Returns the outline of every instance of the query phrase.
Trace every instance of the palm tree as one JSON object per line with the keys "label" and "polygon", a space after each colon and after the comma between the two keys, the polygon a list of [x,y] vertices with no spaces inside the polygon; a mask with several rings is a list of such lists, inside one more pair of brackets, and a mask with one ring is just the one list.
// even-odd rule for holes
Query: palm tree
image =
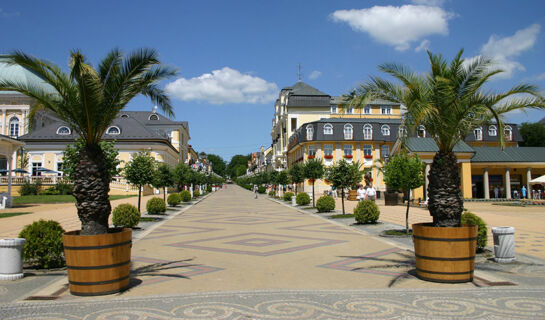
{"label": "palm tree", "polygon": [[360,90],[355,89],[346,94],[343,94],[342,98],[342,102],[337,106],[341,109],[345,110],[352,108],[359,110],[360,119],[362,116],[362,111],[372,100],[370,94],[365,93]]}
{"label": "palm tree", "polygon": [[[439,150],[434,157],[429,176],[429,200],[428,205],[434,226],[452,227],[459,226],[463,207],[463,200],[459,186],[460,182],[457,159],[453,151],[455,145],[459,142],[476,127],[494,120],[502,133],[504,125],[502,115],[510,111],[527,108],[544,108],[544,99],[538,92],[538,88],[529,84],[520,84],[505,92],[499,93],[485,92],[484,86],[493,76],[503,71],[493,68],[491,59],[480,57],[466,62],[462,57],[462,49],[449,64],[442,56],[427,51],[431,70],[426,74],[418,74],[411,71],[407,67],[395,64],[384,64],[379,66],[380,70],[399,80],[401,84],[394,83],[374,76],[360,88],[361,94],[369,94],[375,97],[402,104],[407,108],[403,121],[408,128],[412,131],[422,124],[425,128],[426,134],[434,140]],[[500,134],[499,139],[503,148],[504,136]]]}
{"label": "palm tree", "polygon": [[79,160],[74,173],[74,193],[79,218],[82,224],[81,235],[88,235],[108,233],[108,218],[111,211],[111,207],[108,196],[109,184],[111,180],[105,155],[99,144],[105,131],[131,99],[140,94],[149,98],[160,107],[169,116],[173,116],[172,107],[169,98],[158,86],[158,81],[175,75],[175,70],[161,65],[156,51],[152,49],[139,49],[126,56],[118,49],[112,49],[99,64],[97,70],[90,64],[79,50],[70,52],[69,72],[65,73],[55,64],[17,51],[8,56],[9,63],[19,65],[31,71],[40,77],[47,84],[43,86],[6,79],[0,80],[0,91],[16,91],[35,99],[36,103],[31,108],[29,116],[32,119],[38,110],[45,109],[53,112],[74,129],[83,141],[83,147],[79,152]]}

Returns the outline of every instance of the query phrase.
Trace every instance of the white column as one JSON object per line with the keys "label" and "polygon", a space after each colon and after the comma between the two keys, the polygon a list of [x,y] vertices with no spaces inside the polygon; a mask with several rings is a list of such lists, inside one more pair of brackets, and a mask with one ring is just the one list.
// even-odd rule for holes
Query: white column
{"label": "white column", "polygon": [[17,152],[18,151],[14,151],[12,154],[12,159],[10,168],[13,170],[16,168]]}
{"label": "white column", "polygon": [[359,161],[361,160],[360,158],[361,154],[360,156],[361,150],[361,144],[357,143],[356,146],[355,151],[356,155],[355,157],[355,161]]}
{"label": "white column", "polygon": [[21,124],[19,132],[19,136],[24,135],[26,132],[25,127],[26,129],[26,110],[22,110],[21,113]]}
{"label": "white column", "polygon": [[8,176],[8,195],[11,196],[12,176],[12,171],[11,167],[12,159],[13,159],[11,155],[8,154],[7,158]]}
{"label": "white column", "polygon": [[6,135],[7,135],[5,130],[6,122],[6,109],[2,109],[2,130],[1,134]]}
{"label": "white column", "polygon": [[337,163],[341,160],[343,159],[342,156],[342,150],[341,152],[342,145],[337,143],[338,144],[334,144],[335,150],[334,149],[335,155],[335,163]]}
{"label": "white column", "polygon": [[377,160],[379,160],[381,158],[380,149],[380,145],[378,144],[376,144],[375,151],[374,159]]}
{"label": "white column", "polygon": [[506,168],[505,171],[505,187],[506,197],[507,199],[511,199],[511,186],[510,173],[509,168]]}
{"label": "white column", "polygon": [[426,163],[425,168],[425,181],[424,192],[425,200],[423,201],[427,201],[428,197],[429,199],[428,192],[429,180],[428,175],[429,177],[429,172],[431,168],[429,163]]}
{"label": "white column", "polygon": [[483,180],[484,194],[484,198],[486,199],[490,199],[489,182],[489,175],[488,168],[484,168]]}
{"label": "white column", "polygon": [[526,195],[528,199],[531,199],[531,194],[530,181],[532,180],[531,175],[531,168],[527,168],[527,174],[526,183],[527,195]]}

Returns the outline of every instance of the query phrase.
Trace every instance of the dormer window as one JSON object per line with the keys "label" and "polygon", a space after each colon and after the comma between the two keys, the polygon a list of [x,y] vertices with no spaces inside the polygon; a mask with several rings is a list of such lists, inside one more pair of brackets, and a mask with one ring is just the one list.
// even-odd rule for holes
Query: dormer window
{"label": "dormer window", "polygon": [[381,114],[385,115],[389,115],[392,114],[392,107],[390,106],[381,106]]}
{"label": "dormer window", "polygon": [[354,108],[352,107],[348,107],[346,110],[346,114],[353,114]]}
{"label": "dormer window", "polygon": [[387,125],[383,125],[381,128],[381,132],[383,136],[390,136],[390,127]]}
{"label": "dormer window", "polygon": [[337,106],[335,105],[331,105],[331,114],[337,114]]}
{"label": "dormer window", "polygon": [[488,135],[491,136],[497,136],[497,129],[495,125],[491,125],[490,127],[489,125],[488,131]]}
{"label": "dormer window", "polygon": [[344,138],[345,140],[349,140],[353,139],[353,126],[350,124],[346,124],[344,127]]}
{"label": "dormer window", "polygon": [[512,128],[510,126],[506,126],[504,130],[505,140],[508,141],[512,141]]}
{"label": "dormer window", "polygon": [[364,109],[364,114],[371,114],[371,106],[365,106]]}
{"label": "dormer window", "polygon": [[10,135],[11,137],[15,137],[19,136],[19,119],[16,117],[14,117],[10,119],[9,124],[9,129]]}
{"label": "dormer window", "polygon": [[426,131],[424,126],[422,125],[420,125],[417,130],[417,136],[421,138],[425,138],[426,136]]}
{"label": "dormer window", "polygon": [[307,141],[309,141],[313,140],[313,136],[314,132],[313,126],[309,125],[306,127]]}
{"label": "dormer window", "polygon": [[324,127],[324,135],[332,135],[333,133],[333,126],[330,124],[325,124]]}
{"label": "dormer window", "polygon": [[399,137],[407,137],[407,130],[405,126],[401,126],[399,127],[399,131],[398,133]]}
{"label": "dormer window", "polygon": [[123,114],[122,113],[121,118],[127,118],[130,117],[126,114]]}
{"label": "dormer window", "polygon": [[71,134],[71,130],[67,127],[66,126],[62,126],[58,128],[56,132],[57,135],[69,135]]}
{"label": "dormer window", "polygon": [[120,133],[120,128],[116,126],[112,126],[107,129],[106,134],[111,135],[119,135]]}
{"label": "dormer window", "polygon": [[474,134],[476,142],[477,141],[481,141],[483,139],[482,132],[482,128],[479,127],[479,128],[474,129]]}
{"label": "dormer window", "polygon": [[159,119],[158,115],[154,114],[153,114],[149,116],[149,120],[159,120]]}
{"label": "dormer window", "polygon": [[372,140],[372,126],[369,124],[365,124],[363,127],[363,131],[364,139],[367,140]]}

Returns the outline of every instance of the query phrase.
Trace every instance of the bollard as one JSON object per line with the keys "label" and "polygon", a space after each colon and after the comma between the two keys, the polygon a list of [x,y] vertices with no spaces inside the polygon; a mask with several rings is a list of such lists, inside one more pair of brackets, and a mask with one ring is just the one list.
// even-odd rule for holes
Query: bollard
{"label": "bollard", "polygon": [[495,261],[499,263],[507,263],[515,261],[515,242],[514,237],[515,229],[512,227],[493,227],[492,230],[494,243],[494,247]]}
{"label": "bollard", "polygon": [[296,196],[292,196],[291,199],[292,206],[296,206]]}
{"label": "bollard", "polygon": [[22,256],[24,245],[26,241],[24,238],[16,238],[12,239],[0,239],[0,280],[16,280],[24,277],[23,268],[23,258]]}

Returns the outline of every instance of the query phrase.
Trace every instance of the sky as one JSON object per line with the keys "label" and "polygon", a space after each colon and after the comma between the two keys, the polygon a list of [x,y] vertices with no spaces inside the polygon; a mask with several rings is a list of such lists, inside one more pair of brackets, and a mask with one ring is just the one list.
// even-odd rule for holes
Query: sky
{"label": "sky", "polygon": [[[163,63],[177,68],[178,75],[159,84],[171,95],[176,120],[189,121],[191,139],[190,143],[196,151],[217,154],[228,160],[234,155],[258,151],[260,146],[270,147],[274,104],[281,88],[295,84],[298,79],[298,63],[301,67],[304,82],[332,96],[342,95],[374,75],[380,75],[377,65],[393,62],[406,65],[416,72],[426,72],[428,65],[426,50],[442,54],[449,60],[462,48],[467,59],[482,55],[492,58],[504,72],[486,86],[490,92],[505,90],[522,82],[533,83],[545,91],[545,1],[522,1],[486,0],[328,1],[279,0],[271,1],[205,1],[105,1],[18,1],[0,2],[1,54],[19,50],[53,62],[66,69],[70,50],[80,49],[95,65],[115,46],[126,52],[147,46],[157,50]],[[545,110],[508,114],[505,120],[516,123],[537,121],[545,117]],[[143,97],[137,97],[127,105],[127,110],[153,110],[152,102]]]}

